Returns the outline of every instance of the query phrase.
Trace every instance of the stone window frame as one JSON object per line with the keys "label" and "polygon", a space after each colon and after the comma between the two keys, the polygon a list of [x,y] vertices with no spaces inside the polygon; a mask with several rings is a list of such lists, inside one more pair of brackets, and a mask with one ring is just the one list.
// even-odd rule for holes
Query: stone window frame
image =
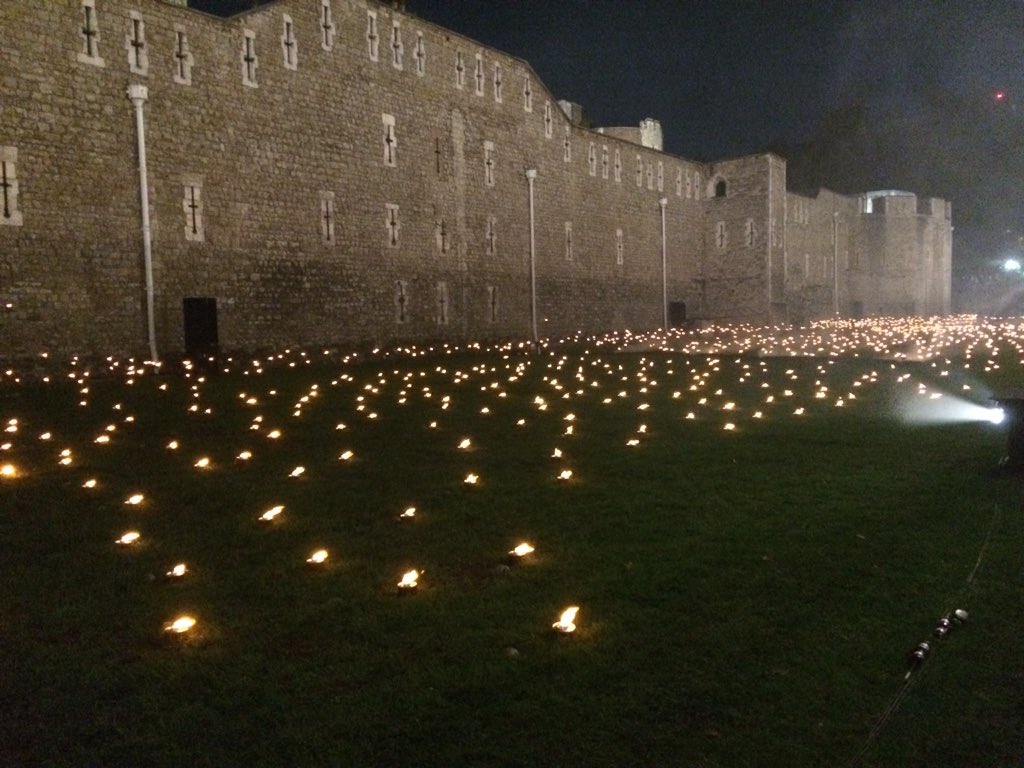
{"label": "stone window frame", "polygon": [[493,141],[483,141],[484,175],[485,186],[491,187],[495,186],[495,146]]}
{"label": "stone window frame", "polygon": [[595,142],[591,141],[588,146],[588,172],[590,176],[595,177],[597,176],[597,150]]}
{"label": "stone window frame", "polygon": [[396,120],[393,114],[386,113],[382,113],[382,117],[383,133],[382,137],[383,153],[383,166],[392,168],[397,167],[397,143]]}
{"label": "stone window frame", "polygon": [[0,209],[0,226],[23,226],[23,215],[19,207],[19,184],[17,176],[18,150],[16,146],[0,146],[0,193],[2,193],[2,209]]}
{"label": "stone window frame", "polygon": [[496,61],[493,66],[493,85],[494,101],[497,103],[503,103],[503,90],[502,67],[500,63]]}
{"label": "stone window frame", "polygon": [[533,113],[533,94],[531,78],[528,74],[524,79],[523,96],[524,100],[523,105],[525,113]]}
{"label": "stone window frame", "polygon": [[416,33],[416,42],[414,50],[414,57],[416,62],[415,67],[416,76],[424,77],[426,73],[426,53],[425,40],[423,32],[418,30]]}
{"label": "stone window frame", "polygon": [[241,57],[242,77],[243,86],[254,88],[258,88],[258,82],[257,75],[259,63],[258,56],[256,52],[256,33],[254,30],[243,28],[243,41]]}
{"label": "stone window frame", "polygon": [[83,48],[77,52],[76,61],[98,67],[105,67],[105,61],[100,55],[100,33],[98,12],[96,8],[96,0],[81,0],[81,7],[82,14],[79,29],[79,34],[83,42]]}
{"label": "stone window frame", "polygon": [[686,178],[686,195],[685,195],[687,199],[692,199],[692,193],[693,189],[692,182],[692,177],[689,170],[687,170],[685,180]]}
{"label": "stone window frame", "polygon": [[488,215],[486,221],[484,244],[485,255],[492,256],[497,255],[497,217],[494,215]]}
{"label": "stone window frame", "polygon": [[728,245],[728,235],[725,221],[718,221],[716,224],[715,239],[716,248],[721,251],[726,249]]}
{"label": "stone window frame", "polygon": [[404,47],[401,35],[401,22],[397,19],[392,20],[390,49],[392,49],[392,64],[393,68],[400,71],[404,69]]}
{"label": "stone window frame", "polygon": [[320,0],[320,6],[321,10],[320,19],[320,32],[321,46],[324,51],[329,51],[333,50],[336,33],[336,26],[333,19],[333,12],[331,4],[331,0]]}
{"label": "stone window frame", "polygon": [[573,225],[571,221],[565,221],[565,260],[569,262],[574,261]]}
{"label": "stone window frame", "polygon": [[546,139],[549,139],[553,138],[553,126],[554,120],[552,106],[550,100],[545,100],[543,120],[544,124],[544,134]]}
{"label": "stone window frame", "polygon": [[175,62],[174,72],[172,78],[173,82],[181,85],[190,86],[192,82],[192,69],[194,65],[194,59],[188,39],[188,33],[186,27],[180,24],[175,24],[173,28],[175,35],[175,45],[173,57]]}
{"label": "stone window frame", "polygon": [[649,190],[654,190],[654,180],[653,165],[652,161],[648,160],[646,162],[645,169],[647,188]]}
{"label": "stone window frame", "polygon": [[696,171],[694,178],[694,200],[701,200],[701,186],[702,178],[700,173]]}
{"label": "stone window frame", "polygon": [[675,184],[676,192],[676,196],[681,198],[683,193],[683,173],[682,168],[677,168],[676,175]]}
{"label": "stone window frame", "polygon": [[636,185],[638,189],[642,189],[643,185],[643,161],[642,156],[638,153],[636,156]]}
{"label": "stone window frame", "polygon": [[149,68],[148,46],[145,34],[145,22],[140,12],[135,10],[129,10],[128,31],[125,37],[125,44],[128,56],[129,71],[133,74],[145,77],[148,76]]}
{"label": "stone window frame", "polygon": [[409,313],[407,310],[409,304],[408,281],[399,279],[395,281],[395,321],[399,324],[406,324],[409,320]]}
{"label": "stone window frame", "polygon": [[624,266],[624,236],[622,228],[617,228],[615,232],[616,266]]}
{"label": "stone window frame", "polygon": [[389,203],[385,203],[385,222],[387,243],[389,248],[394,249],[398,249],[400,242],[400,233],[401,225],[399,216],[400,208],[398,204]]}
{"label": "stone window frame", "polygon": [[372,9],[367,9],[367,25],[365,37],[367,44],[367,51],[370,61],[377,62],[379,59],[379,42],[378,19],[376,11]]}
{"label": "stone window frame", "polygon": [[463,89],[465,85],[465,64],[463,52],[460,50],[455,50],[455,66],[454,70],[455,74],[455,85],[457,89]]}
{"label": "stone window frame", "polygon": [[474,94],[479,97],[484,97],[484,65],[482,52],[476,52],[474,59]]}
{"label": "stone window frame", "polygon": [[281,42],[284,68],[290,70],[297,71],[298,67],[298,42],[295,33],[295,26],[290,14],[282,14],[282,31]]}
{"label": "stone window frame", "polygon": [[621,152],[620,148],[616,147],[614,152],[613,171],[613,175],[615,183],[621,183],[622,175],[622,167]]}
{"label": "stone window frame", "polygon": [[499,305],[498,300],[498,290],[497,286],[492,285],[487,286],[488,300],[488,322],[493,323],[498,322],[498,309]]}
{"label": "stone window frame", "polygon": [[337,241],[336,236],[336,220],[335,193],[332,191],[326,191],[322,190],[319,194],[320,208],[320,223],[321,241],[323,245],[332,246],[336,245]]}
{"label": "stone window frame", "polygon": [[571,127],[567,122],[564,126],[563,147],[563,161],[566,163],[570,163],[572,159]]}
{"label": "stone window frame", "polygon": [[664,192],[664,165],[662,161],[658,161],[656,171],[656,187],[658,192]]}
{"label": "stone window frame", "polygon": [[745,223],[745,241],[747,247],[753,247],[756,243],[756,229],[753,218],[748,218]]}
{"label": "stone window frame", "polygon": [[436,290],[436,305],[437,311],[435,315],[436,324],[447,326],[450,320],[450,301],[447,281],[437,281]]}
{"label": "stone window frame", "polygon": [[602,156],[601,154],[602,172],[602,178],[606,180],[609,179],[609,167],[610,163],[608,146],[603,144],[601,148]]}
{"label": "stone window frame", "polygon": [[450,250],[451,245],[450,238],[450,234],[447,228],[445,219],[441,218],[437,222],[435,230],[435,238],[438,252],[442,254],[447,254]]}
{"label": "stone window frame", "polygon": [[183,190],[182,209],[185,215],[184,228],[186,242],[201,243],[205,242],[205,223],[204,204],[202,192],[204,179],[201,175],[182,175],[181,181]]}

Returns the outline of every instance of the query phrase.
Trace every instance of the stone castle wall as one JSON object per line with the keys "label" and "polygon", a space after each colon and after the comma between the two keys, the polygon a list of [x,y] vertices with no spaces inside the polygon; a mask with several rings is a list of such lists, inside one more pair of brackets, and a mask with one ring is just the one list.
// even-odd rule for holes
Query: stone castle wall
{"label": "stone castle wall", "polygon": [[[45,349],[92,353],[140,352],[146,348],[146,309],[135,109],[125,92],[130,84],[143,85],[151,220],[157,347],[178,352],[185,344],[182,302],[189,297],[215,298],[220,342],[223,347],[524,337],[530,334],[530,185],[525,171],[534,169],[533,198],[539,334],[661,326],[663,253],[669,302],[685,302],[689,318],[752,320],[789,316],[785,161],[766,154],[706,165],[573,125],[527,63],[371,0],[281,0],[225,21],[160,0],[5,0],[0,5],[0,144],[6,212],[0,227],[0,356],[26,354]],[[898,245],[861,227],[859,243],[920,249],[935,239],[926,228]]]}

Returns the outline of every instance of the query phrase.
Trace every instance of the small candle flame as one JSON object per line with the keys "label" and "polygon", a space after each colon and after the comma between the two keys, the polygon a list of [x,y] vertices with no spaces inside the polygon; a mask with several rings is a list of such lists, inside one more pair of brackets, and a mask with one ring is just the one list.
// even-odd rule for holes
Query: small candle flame
{"label": "small candle flame", "polygon": [[398,584],[398,587],[402,589],[412,589],[417,587],[420,574],[418,570],[413,569],[405,573]]}
{"label": "small candle flame", "polygon": [[283,505],[276,505],[262,514],[259,519],[263,521],[272,521],[283,511],[284,507]]}
{"label": "small candle flame", "polygon": [[196,623],[195,619],[186,615],[178,618],[164,625],[164,631],[169,633],[182,634],[191,631]]}
{"label": "small candle flame", "polygon": [[140,539],[140,533],[136,531],[128,531],[115,541],[121,545],[129,545],[134,543]]}
{"label": "small candle flame", "polygon": [[322,564],[328,559],[328,553],[326,549],[315,550],[305,562],[312,564]]}
{"label": "small candle flame", "polygon": [[577,629],[574,622],[580,606],[571,606],[563,611],[558,621],[552,625],[556,631],[564,633],[570,633]]}
{"label": "small candle flame", "polygon": [[524,542],[516,546],[510,553],[511,554],[517,557],[523,557],[535,551],[534,547],[528,543]]}
{"label": "small candle flame", "polygon": [[188,571],[187,567],[185,563],[178,563],[170,570],[166,574],[167,577],[172,578],[182,578]]}

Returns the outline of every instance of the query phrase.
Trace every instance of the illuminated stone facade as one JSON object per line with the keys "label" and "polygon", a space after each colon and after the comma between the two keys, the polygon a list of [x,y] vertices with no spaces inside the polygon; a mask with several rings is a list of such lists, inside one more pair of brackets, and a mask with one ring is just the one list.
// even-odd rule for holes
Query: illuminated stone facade
{"label": "illuminated stone facade", "polygon": [[146,352],[148,330],[136,108],[125,93],[130,84],[143,85],[155,338],[158,350],[180,352],[197,326],[191,310],[216,319],[216,338],[224,348],[527,337],[531,334],[531,170],[538,334],[657,328],[663,323],[663,285],[676,320],[785,321],[842,313],[944,313],[949,307],[950,211],[945,201],[895,197],[873,198],[873,213],[864,212],[867,199],[823,192],[814,200],[786,193],[785,160],[770,154],[706,164],[653,149],[657,122],[638,123],[639,143],[574,124],[527,63],[390,7],[365,0],[281,0],[229,19],[214,18],[167,0],[4,0],[0,5],[0,152],[4,213],[0,221],[0,357],[37,352]]}

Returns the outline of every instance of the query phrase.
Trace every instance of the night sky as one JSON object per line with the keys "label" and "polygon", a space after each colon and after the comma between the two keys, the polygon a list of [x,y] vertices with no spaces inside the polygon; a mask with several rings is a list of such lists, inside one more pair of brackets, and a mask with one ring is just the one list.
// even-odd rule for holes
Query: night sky
{"label": "night sky", "polygon": [[[955,222],[968,239],[954,248],[967,260],[983,259],[1014,244],[1024,232],[1024,0],[800,0],[747,2],[716,0],[407,0],[407,11],[528,61],[555,97],[580,103],[595,125],[635,125],[646,116],[662,123],[666,151],[700,160],[714,160],[773,149],[790,159],[790,186],[812,188],[820,184],[845,193],[880,188],[900,188],[953,200]],[[254,0],[190,0],[193,7],[250,8]]]}

